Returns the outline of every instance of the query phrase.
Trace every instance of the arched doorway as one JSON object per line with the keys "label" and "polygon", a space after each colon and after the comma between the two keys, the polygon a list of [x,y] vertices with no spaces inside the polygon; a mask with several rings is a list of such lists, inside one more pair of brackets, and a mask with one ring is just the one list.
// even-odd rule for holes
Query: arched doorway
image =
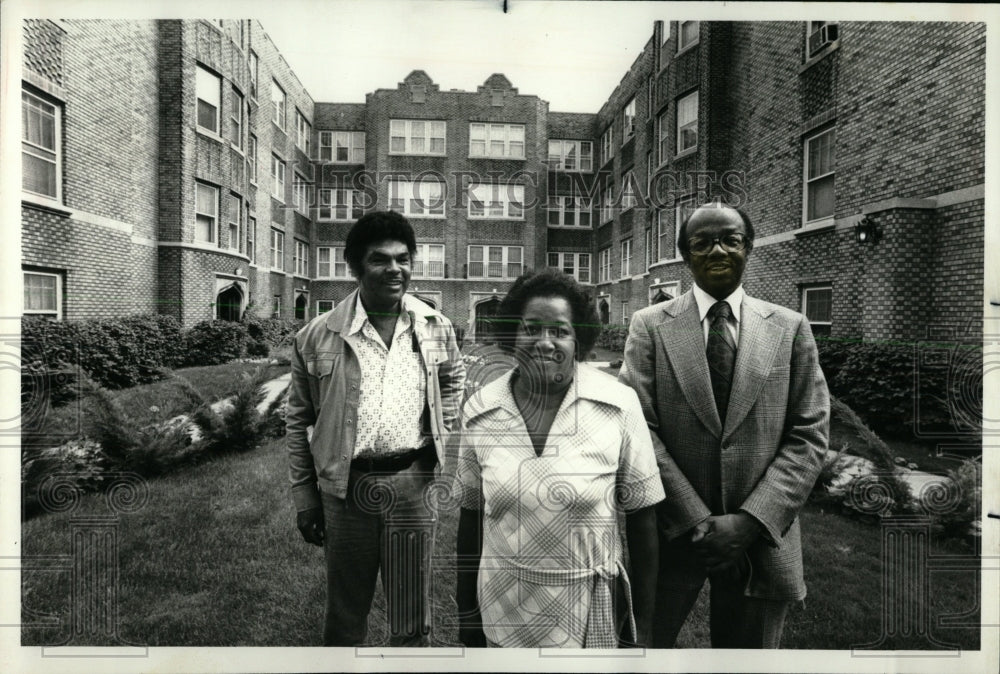
{"label": "arched doorway", "polygon": [[216,319],[235,322],[240,320],[243,296],[238,286],[234,284],[223,290],[216,296]]}
{"label": "arched doorway", "polygon": [[497,315],[501,301],[495,296],[475,304],[475,339],[480,342],[490,338],[492,334],[492,327],[489,319]]}
{"label": "arched doorway", "polygon": [[414,297],[420,300],[435,309],[439,309],[436,297],[425,294],[415,293],[411,293]]}
{"label": "arched doorway", "polygon": [[308,302],[307,296],[304,294],[298,294],[295,300],[294,309],[294,316],[295,320],[305,320],[307,312]]}
{"label": "arched doorway", "polygon": [[610,309],[609,304],[606,299],[602,299],[599,303],[598,309],[599,309],[600,320],[602,324],[607,325],[610,321]]}

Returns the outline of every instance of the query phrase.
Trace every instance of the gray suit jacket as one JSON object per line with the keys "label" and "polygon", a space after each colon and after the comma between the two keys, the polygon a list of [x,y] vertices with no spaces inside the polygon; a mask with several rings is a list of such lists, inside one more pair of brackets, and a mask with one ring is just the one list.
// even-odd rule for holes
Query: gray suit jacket
{"label": "gray suit jacket", "polygon": [[725,427],[721,424],[712,393],[703,334],[693,293],[689,291],[677,299],[640,310],[632,318],[619,379],[637,391],[651,434],[667,498],[658,509],[659,526],[667,540],[680,536],[709,515],[747,511],[763,525],[767,533],[747,550],[751,569],[745,593],[761,598],[795,600],[805,597],[798,513],[818,476],[829,440],[829,396],[811,330],[804,315],[748,296],[743,299],[736,363]]}

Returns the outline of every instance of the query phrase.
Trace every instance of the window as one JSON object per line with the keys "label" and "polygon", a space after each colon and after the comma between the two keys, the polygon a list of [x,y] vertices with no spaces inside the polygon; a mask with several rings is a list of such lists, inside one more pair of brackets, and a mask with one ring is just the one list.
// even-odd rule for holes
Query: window
{"label": "window", "polygon": [[404,120],[392,119],[390,123],[390,154],[445,155],[446,122],[442,121]]}
{"label": "window", "polygon": [[473,219],[507,219],[522,220],[524,216],[524,186],[515,184],[479,184],[471,183],[468,189],[468,218]]}
{"label": "window", "polygon": [[655,171],[654,161],[652,152],[647,152],[647,179],[646,183],[647,187],[647,194],[651,194],[652,192],[653,179]]}
{"label": "window", "polygon": [[318,219],[323,220],[346,221],[353,221],[359,219],[363,214],[361,191],[352,189],[335,189],[327,188],[320,190],[320,198]]}
{"label": "window", "polygon": [[614,211],[614,204],[613,189],[611,185],[609,185],[603,190],[600,209],[601,219],[601,224],[605,223],[613,219]]}
{"label": "window", "polygon": [[675,255],[673,242],[671,239],[669,222],[667,217],[668,211],[664,209],[657,210],[657,239],[658,259],[673,259]]}
{"label": "window", "polygon": [[681,51],[699,42],[699,33],[700,21],[681,21],[678,25],[678,51]]}
{"label": "window", "polygon": [[599,275],[598,277],[599,283],[605,283],[611,281],[611,247],[609,246],[599,251],[598,255],[599,257],[598,267]]}
{"label": "window", "polygon": [[308,216],[311,203],[311,189],[312,185],[298,172],[294,172],[293,187],[293,205],[295,209],[304,215]]}
{"label": "window", "polygon": [[469,157],[482,157],[524,159],[525,133],[525,125],[470,123],[470,136]]}
{"label": "window", "polygon": [[284,204],[285,192],[285,163],[276,155],[272,155],[271,170],[273,179],[272,184],[272,195]]}
{"label": "window", "polygon": [[635,100],[633,97],[625,106],[623,109],[623,144],[632,136],[634,135],[635,129],[636,105]]}
{"label": "window", "polygon": [[281,295],[274,295],[273,299],[272,318],[281,318]]}
{"label": "window", "polygon": [[285,129],[286,111],[286,95],[284,90],[280,87],[276,81],[272,80],[271,92],[272,114],[272,122],[283,130]]}
{"label": "window", "polygon": [[280,271],[284,271],[284,232],[272,228],[271,233],[271,268]]}
{"label": "window", "polygon": [[445,246],[442,244],[418,244],[416,250],[416,256],[412,263],[412,276],[416,278],[444,278],[444,264]]}
{"label": "window", "polygon": [[321,131],[319,135],[320,153],[320,160],[336,163],[346,163],[363,164],[365,160],[365,134],[361,131]]}
{"label": "window", "polygon": [[825,285],[803,288],[802,300],[803,312],[809,322],[814,334],[826,336],[830,334],[832,322],[832,286]]}
{"label": "window", "polygon": [[637,203],[634,186],[634,175],[632,171],[628,171],[623,178],[622,191],[622,202],[621,207],[623,212],[635,207]]}
{"label": "window", "polygon": [[554,268],[558,269],[571,276],[581,283],[590,283],[590,253],[572,253],[548,252],[548,266]]}
{"label": "window", "polygon": [[621,241],[621,257],[620,278],[628,278],[631,274],[632,246],[632,238]]}
{"label": "window", "polygon": [[233,89],[230,104],[230,139],[233,145],[241,149],[243,148],[243,121],[244,101],[243,97],[237,90]]}
{"label": "window", "polygon": [[652,229],[646,227],[644,235],[644,269],[648,270],[654,260],[653,251],[653,242]]}
{"label": "window", "polygon": [[296,144],[307,156],[311,156],[311,125],[302,113],[296,109]]}
{"label": "window", "polygon": [[299,276],[308,277],[309,273],[308,267],[309,253],[308,244],[299,240],[295,240],[295,245],[293,257],[294,273]]}
{"label": "window", "polygon": [[230,250],[240,251],[240,236],[243,210],[241,197],[231,194],[227,198],[227,216],[228,220],[227,235],[227,245]]}
{"label": "window", "polygon": [[578,227],[589,228],[591,224],[591,206],[589,200],[580,197],[560,196],[554,196],[551,200],[548,210],[548,225],[562,227]]}
{"label": "window", "polygon": [[557,140],[548,141],[548,162],[551,170],[562,171],[568,171],[591,172],[593,163],[592,150],[592,145],[591,141],[568,140]]}
{"label": "window", "polygon": [[807,28],[807,55],[810,57],[816,54],[826,46],[838,39],[839,26],[837,22],[815,21],[809,21]]}
{"label": "window", "polygon": [[698,92],[696,91],[678,100],[677,105],[677,154],[681,153],[697,146],[698,134]]}
{"label": "window", "polygon": [[671,228],[667,215],[667,210],[660,210],[657,214],[658,222],[657,226],[658,234],[659,260],[677,260],[680,256],[677,244],[681,225],[695,208],[695,197],[686,197],[677,201],[674,208],[673,228]]}
{"label": "window", "polygon": [[258,68],[259,66],[257,54],[251,50],[249,54],[249,71],[250,93],[252,99],[257,101],[258,81]]}
{"label": "window", "polygon": [[61,200],[60,159],[61,124],[60,120],[61,108],[27,92],[22,92],[22,187],[25,191],[51,198],[57,200]]}
{"label": "window", "polygon": [[669,116],[667,112],[663,112],[658,118],[658,146],[659,156],[658,160],[661,164],[667,160],[670,156],[669,143]]}
{"label": "window", "polygon": [[631,313],[629,310],[629,301],[622,301],[622,316],[621,325],[628,325],[629,321],[631,317]]}
{"label": "window", "polygon": [[805,168],[804,221],[810,222],[833,217],[835,204],[834,180],[835,162],[835,130],[831,128],[805,139]]}
{"label": "window", "polygon": [[436,180],[428,179],[419,181],[395,180],[389,182],[389,208],[408,216],[420,218],[440,218],[445,216],[445,186],[443,182]]}
{"label": "window", "polygon": [[58,320],[62,318],[62,278],[60,274],[41,272],[31,272],[25,271],[23,275],[24,297],[23,314],[43,316]]}
{"label": "window", "polygon": [[257,178],[257,138],[251,133],[248,138],[248,147],[247,152],[249,164],[250,181],[256,184]]}
{"label": "window", "polygon": [[472,245],[468,247],[468,278],[507,279],[517,278],[523,271],[523,248],[519,246],[494,246]]}
{"label": "window", "polygon": [[220,133],[221,85],[220,77],[198,65],[196,76],[196,115],[198,128],[199,127],[216,134]]}
{"label": "window", "polygon": [[216,187],[201,183],[196,183],[196,208],[195,241],[213,243],[217,241],[219,199],[219,191]]}
{"label": "window", "polygon": [[317,278],[332,278],[345,279],[350,278],[348,266],[344,258],[344,247],[317,247]]}
{"label": "window", "polygon": [[318,316],[333,310],[334,306],[334,300],[316,300],[316,315]]}
{"label": "window", "polygon": [[246,253],[251,264],[256,264],[255,247],[256,218],[252,217],[247,218]]}
{"label": "window", "polygon": [[647,81],[647,110],[646,119],[652,119],[655,107],[655,81],[653,76],[650,76]]}
{"label": "window", "polygon": [[601,138],[601,158],[600,165],[602,166],[610,160],[614,156],[613,137],[613,124],[605,131]]}

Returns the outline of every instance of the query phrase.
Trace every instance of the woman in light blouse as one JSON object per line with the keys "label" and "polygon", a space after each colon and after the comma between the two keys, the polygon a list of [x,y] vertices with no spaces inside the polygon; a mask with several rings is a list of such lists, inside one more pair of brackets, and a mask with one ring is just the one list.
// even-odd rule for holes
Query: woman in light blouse
{"label": "woman in light blouse", "polygon": [[[461,509],[457,545],[460,640],[467,646],[610,648],[619,646],[619,619],[626,619],[621,643],[647,645],[655,589],[658,555],[654,507],[664,496],[649,434],[636,393],[578,359],[592,348],[600,329],[592,300],[572,278],[555,269],[522,275],[511,287],[494,322],[501,347],[515,356],[515,369],[482,388],[465,403],[456,479]],[[631,570],[626,571],[619,519],[623,511]]]}

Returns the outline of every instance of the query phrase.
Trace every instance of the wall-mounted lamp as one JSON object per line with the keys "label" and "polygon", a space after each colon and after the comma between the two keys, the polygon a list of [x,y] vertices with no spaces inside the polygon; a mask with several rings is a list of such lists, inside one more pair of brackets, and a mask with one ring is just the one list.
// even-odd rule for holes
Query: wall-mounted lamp
{"label": "wall-mounted lamp", "polygon": [[881,231],[877,221],[873,218],[869,216],[865,216],[855,224],[855,234],[856,240],[860,245],[877,244],[881,237]]}

